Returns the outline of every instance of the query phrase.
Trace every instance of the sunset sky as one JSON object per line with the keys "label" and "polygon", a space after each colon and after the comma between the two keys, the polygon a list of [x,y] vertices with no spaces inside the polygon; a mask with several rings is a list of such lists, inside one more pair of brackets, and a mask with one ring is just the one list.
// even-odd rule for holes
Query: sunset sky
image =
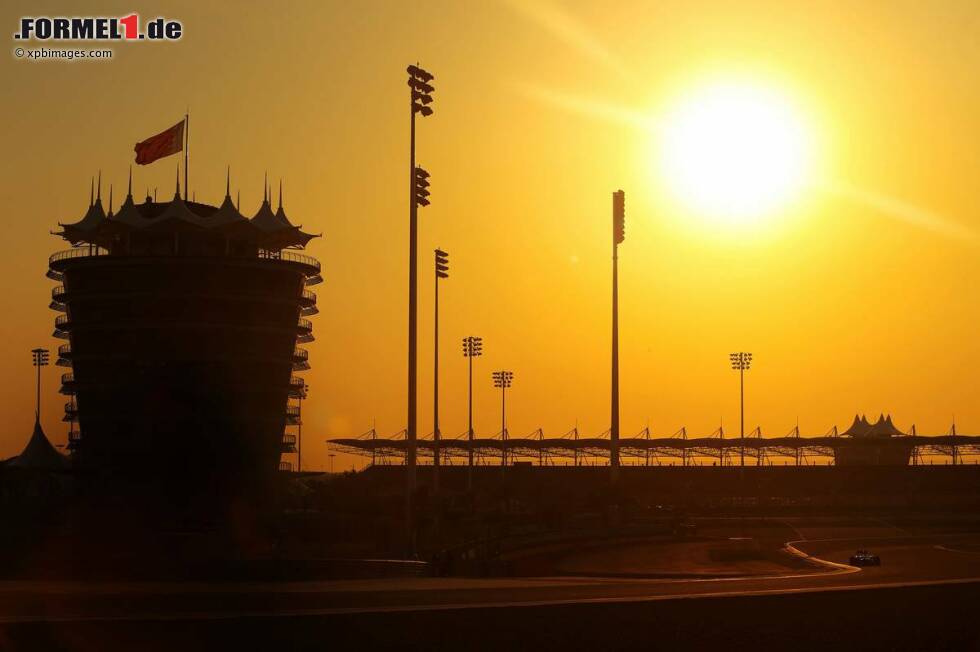
{"label": "sunset sky", "polygon": [[[961,433],[979,433],[980,303],[980,84],[980,6],[974,0],[829,2],[755,1],[564,2],[544,1],[228,3],[14,2],[0,10],[10,47],[2,61],[4,134],[8,157],[0,185],[6,218],[5,253],[0,260],[6,302],[0,351],[0,459],[19,453],[31,432],[34,385],[29,350],[37,345],[56,350],[46,257],[68,245],[48,232],[85,213],[91,177],[102,170],[104,202],[111,182],[119,205],[136,142],[174,124],[190,108],[190,189],[201,202],[220,203],[227,164],[247,215],[258,210],[264,173],[284,185],[286,212],[307,231],[324,233],[307,250],[324,264],[309,372],[310,398],[304,405],[304,467],[327,467],[326,438],[360,435],[373,425],[385,436],[405,427],[408,104],[404,67],[417,61],[435,75],[434,115],[419,122],[418,160],[431,174],[432,205],[420,211],[420,433],[432,432],[432,248],[450,252],[451,278],[441,286],[441,421],[444,438],[466,431],[466,368],[459,339],[480,334],[486,354],[476,362],[476,431],[488,437],[500,429],[499,399],[489,380],[494,368],[515,371],[507,412],[511,437],[539,428],[556,437],[578,424],[584,436],[609,428],[610,195],[626,190],[626,239],[620,250],[622,436],[631,436],[647,425],[664,436],[686,424],[691,435],[738,428],[738,378],[728,365],[729,351],[754,352],[747,383],[746,426],[776,437],[799,423],[805,436],[848,425],[855,412],[891,412],[903,431],[915,423],[922,434],[944,434],[954,417]],[[177,43],[114,43],[114,60],[101,62],[31,62],[14,58],[12,35],[22,15],[127,15],[181,19],[186,35]],[[66,440],[57,367],[43,376],[43,426],[57,444]],[[134,170],[134,190],[172,196],[176,157]],[[717,166],[712,148],[730,139],[738,148]],[[742,212],[737,201],[758,182],[761,196]],[[747,125],[728,112],[748,108]],[[364,461],[340,456],[337,468]],[[693,176],[676,177],[693,160]]]}

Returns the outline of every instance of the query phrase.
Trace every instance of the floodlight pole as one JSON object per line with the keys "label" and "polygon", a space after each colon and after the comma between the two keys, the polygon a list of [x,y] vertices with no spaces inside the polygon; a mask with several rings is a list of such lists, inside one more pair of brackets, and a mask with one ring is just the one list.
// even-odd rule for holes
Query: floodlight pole
{"label": "floodlight pole", "polygon": [[39,422],[40,415],[40,380],[41,366],[39,363],[36,367],[37,372],[36,375],[36,417]]}
{"label": "floodlight pole", "polygon": [[[739,371],[740,387],[740,467],[744,469],[744,455],[745,451],[744,438],[745,434],[744,429],[744,372],[750,368],[752,358],[752,354],[747,352],[736,352],[730,354],[731,369]],[[760,456],[757,460],[762,461]],[[759,453],[761,457],[761,446]]]}
{"label": "floodlight pole", "polygon": [[434,364],[433,379],[434,383],[433,400],[433,494],[437,493],[439,489],[439,478],[441,447],[441,437],[439,423],[439,281],[448,277],[448,253],[436,248],[435,252],[434,281]]}
{"label": "floodlight pole", "polygon": [[411,502],[416,486],[417,364],[417,217],[415,160],[416,122],[415,102],[413,98],[410,102],[411,123],[410,128],[410,242],[409,265],[408,386],[407,426],[406,431],[407,446],[406,453],[407,479],[407,504],[409,523],[411,523]]}
{"label": "floodlight pole", "polygon": [[611,409],[610,432],[610,458],[611,476],[614,483],[617,479],[620,463],[619,454],[620,419],[619,400],[619,358],[618,335],[618,243],[614,241],[613,245],[612,300],[612,350],[611,373]]}
{"label": "floodlight pole", "polygon": [[744,455],[745,451],[744,444],[744,366],[739,366],[740,384],[740,466],[744,467]]}
{"label": "floodlight pole", "polygon": [[434,285],[434,342],[433,347],[434,351],[433,374],[433,488],[433,493],[437,493],[439,488],[440,450],[439,407],[439,276],[437,268]]}
{"label": "floodlight pole", "polygon": [[473,356],[470,350],[467,355],[468,361],[468,439],[469,444],[468,451],[468,479],[467,481],[468,489],[472,489],[472,469],[474,460],[473,441],[474,437],[473,426]]}
{"label": "floodlight pole", "polygon": [[42,348],[37,348],[32,350],[32,364],[37,368],[36,377],[36,419],[39,423],[40,419],[41,373],[41,368],[48,365],[49,359],[49,350]]}
{"label": "floodlight pole", "polygon": [[432,110],[426,106],[432,101],[430,93],[434,90],[427,83],[434,78],[431,74],[417,66],[410,65],[407,69],[410,92],[410,223],[409,278],[408,373],[406,440],[406,478],[405,517],[408,554],[415,555],[415,535],[413,497],[416,489],[417,434],[417,286],[418,276],[417,245],[418,241],[417,226],[419,195],[419,184],[415,161],[416,131],[416,112],[426,116],[431,114]]}
{"label": "floodlight pole", "polygon": [[624,240],[625,194],[621,189],[613,193],[613,199],[612,224],[613,228],[612,249],[612,325],[611,380],[610,453],[610,474],[611,482],[616,483],[619,477],[620,457],[619,445],[620,435],[619,377],[618,298],[618,246]]}
{"label": "floodlight pole", "polygon": [[468,447],[468,456],[467,489],[472,491],[472,479],[474,459],[473,443],[474,439],[473,418],[473,358],[482,354],[482,338],[474,336],[468,336],[462,339],[463,345],[463,355],[468,358],[468,429],[467,433],[469,446]]}
{"label": "floodlight pole", "polygon": [[493,372],[492,377],[494,381],[494,386],[501,389],[502,408],[501,413],[502,424],[501,431],[501,471],[503,474],[507,464],[507,444],[508,436],[506,424],[506,389],[510,387],[513,377],[513,372],[505,370],[500,370]]}
{"label": "floodlight pole", "polygon": [[507,439],[506,418],[506,382],[501,383],[502,399],[502,428],[501,432],[502,444],[502,469],[505,469],[507,464],[507,458],[506,443]]}

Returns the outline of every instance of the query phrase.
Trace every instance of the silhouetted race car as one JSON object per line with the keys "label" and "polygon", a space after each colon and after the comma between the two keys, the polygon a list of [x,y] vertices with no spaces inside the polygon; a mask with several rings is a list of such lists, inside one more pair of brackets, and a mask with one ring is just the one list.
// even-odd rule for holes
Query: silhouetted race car
{"label": "silhouetted race car", "polygon": [[872,553],[867,550],[858,550],[850,558],[850,564],[854,566],[880,566],[881,562],[879,556]]}

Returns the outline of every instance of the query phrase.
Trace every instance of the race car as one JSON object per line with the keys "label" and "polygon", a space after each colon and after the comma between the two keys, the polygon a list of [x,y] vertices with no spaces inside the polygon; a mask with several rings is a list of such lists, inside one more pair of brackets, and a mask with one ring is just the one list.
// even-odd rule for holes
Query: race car
{"label": "race car", "polygon": [[864,549],[858,549],[849,559],[849,561],[852,566],[879,566],[882,564],[879,556]]}

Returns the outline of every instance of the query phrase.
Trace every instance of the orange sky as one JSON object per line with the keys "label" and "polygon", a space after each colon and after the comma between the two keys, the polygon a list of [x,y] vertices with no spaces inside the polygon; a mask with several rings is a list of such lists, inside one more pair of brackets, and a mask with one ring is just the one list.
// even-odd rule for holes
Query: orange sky
{"label": "orange sky", "polygon": [[[452,277],[443,286],[442,430],[447,438],[465,431],[465,368],[458,340],[469,333],[485,337],[485,355],[477,364],[476,427],[482,435],[499,430],[498,396],[491,391],[490,370],[507,367],[516,373],[508,411],[512,437],[540,428],[559,436],[578,422],[584,434],[608,429],[609,193],[619,187],[627,191],[627,237],[620,254],[623,435],[650,424],[656,433],[737,428],[737,380],[726,359],[732,349],[755,352],[748,383],[746,424],[781,436],[799,420],[804,434],[822,434],[835,423],[845,427],[855,412],[893,411],[898,427],[945,433],[954,415],[962,433],[980,433],[980,403],[975,399],[978,344],[978,170],[980,9],[975,2],[697,2],[514,2],[200,3],[89,2],[16,2],[3,5],[0,22],[12,34],[21,15],[164,15],[184,21],[185,37],[178,43],[115,44],[112,62],[31,62],[2,58],[2,119],[9,162],[0,181],[8,242],[0,262],[6,300],[0,356],[0,458],[18,453],[30,433],[33,393],[29,350],[36,345],[54,349],[46,256],[66,245],[47,232],[85,212],[91,176],[99,170],[121,197],[135,142],[173,124],[190,106],[191,188],[199,201],[220,201],[227,163],[247,213],[257,210],[264,170],[275,183],[283,177],[289,217],[323,236],[308,249],[325,265],[308,380],[312,390],[304,411],[305,466],[327,465],[326,437],[358,435],[376,423],[383,434],[404,428],[407,220],[405,168],[409,136],[404,65],[417,61],[436,75],[435,115],[420,124],[418,159],[432,174],[432,206],[421,211],[420,432],[431,432],[431,250],[438,245],[451,253]],[[750,76],[786,95],[805,115],[822,157],[816,187],[755,228],[714,228],[668,200],[656,170],[656,140],[631,118],[657,119],[682,89],[710,76]],[[43,423],[53,441],[65,442],[56,368],[45,370]],[[135,188],[173,192],[174,158],[134,171]]]}

